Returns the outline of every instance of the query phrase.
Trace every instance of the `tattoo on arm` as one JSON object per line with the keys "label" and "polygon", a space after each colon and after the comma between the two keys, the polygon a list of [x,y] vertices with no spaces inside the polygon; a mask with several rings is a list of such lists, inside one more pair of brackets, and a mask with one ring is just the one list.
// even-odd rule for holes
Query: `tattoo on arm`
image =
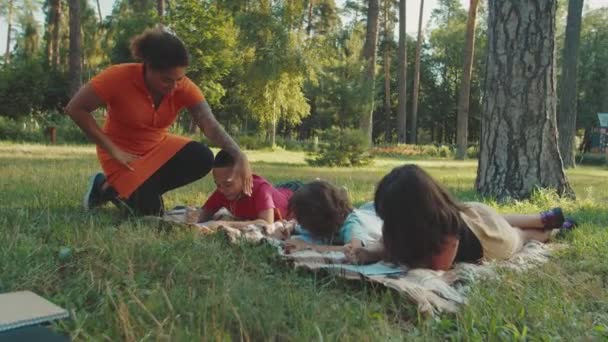
{"label": "tattoo on arm", "polygon": [[231,154],[241,151],[235,141],[226,133],[224,129],[215,118],[210,107],[207,102],[208,101],[203,100],[189,110],[191,115],[204,134],[213,144],[217,145]]}

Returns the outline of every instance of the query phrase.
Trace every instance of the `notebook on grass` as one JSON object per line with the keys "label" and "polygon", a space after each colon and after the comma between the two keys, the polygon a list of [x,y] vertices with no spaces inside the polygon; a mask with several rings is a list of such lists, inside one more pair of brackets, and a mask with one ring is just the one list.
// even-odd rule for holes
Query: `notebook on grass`
{"label": "notebook on grass", "polygon": [[64,318],[68,317],[69,313],[64,309],[29,291],[15,292],[0,294],[0,332],[25,326],[32,325]]}
{"label": "notebook on grass", "polygon": [[385,275],[383,276],[399,275],[407,273],[407,269],[404,267],[397,267],[393,265],[388,265],[381,262],[367,265],[341,264],[331,264],[323,265],[322,268],[327,269],[333,271],[344,272],[348,272],[360,274],[364,276],[372,276]]}

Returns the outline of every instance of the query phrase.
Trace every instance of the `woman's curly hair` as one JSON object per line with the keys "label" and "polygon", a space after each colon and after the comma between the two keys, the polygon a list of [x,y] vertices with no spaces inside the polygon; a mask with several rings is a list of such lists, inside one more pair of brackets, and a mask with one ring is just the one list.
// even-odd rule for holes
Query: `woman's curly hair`
{"label": "woman's curly hair", "polygon": [[185,45],[178,37],[161,27],[147,29],[142,33],[132,38],[130,47],[131,53],[134,59],[142,61],[151,68],[157,70],[164,70],[176,67],[185,67],[189,65],[189,57]]}

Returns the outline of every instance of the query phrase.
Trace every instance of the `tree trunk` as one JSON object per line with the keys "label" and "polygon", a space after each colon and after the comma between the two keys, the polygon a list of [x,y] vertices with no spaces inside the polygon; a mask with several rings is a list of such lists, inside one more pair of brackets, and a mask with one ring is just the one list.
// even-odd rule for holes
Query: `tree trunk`
{"label": "tree trunk", "polygon": [[165,8],[164,0],[157,0],[157,12],[158,16],[161,20],[161,22],[164,15],[164,6]]}
{"label": "tree trunk", "polygon": [[272,118],[272,132],[271,141],[272,145],[270,145],[274,148],[276,145],[276,134],[277,126],[276,107],[276,103],[277,102],[273,101]]}
{"label": "tree trunk", "polygon": [[103,20],[101,11],[100,2],[99,0],[96,1],[97,5],[97,6],[99,18],[100,23],[102,23]]}
{"label": "tree trunk", "polygon": [[8,65],[10,62],[10,47],[12,28],[12,18],[14,6],[13,8],[13,0],[9,0],[8,3],[7,24],[7,37],[6,42],[5,61],[5,65]]}
{"label": "tree trunk", "polygon": [[406,0],[399,0],[399,43],[398,60],[399,64],[398,77],[398,100],[397,123],[398,143],[405,143],[407,131],[406,122],[407,115],[406,107],[407,103],[406,80],[407,65],[406,30]]}
{"label": "tree trunk", "polygon": [[307,32],[308,38],[311,38],[312,34],[312,30],[313,24],[312,22],[313,18],[313,14],[314,0],[309,0],[308,9],[308,19]]}
{"label": "tree trunk", "polygon": [[537,187],[555,189],[559,195],[574,195],[566,178],[557,143],[555,77],[555,34],[556,0],[531,0],[509,1],[489,0],[487,74],[481,132],[480,157],[476,185],[477,190],[485,196],[496,196],[499,200],[528,198]]}
{"label": "tree trunk", "polygon": [[363,94],[366,98],[361,119],[360,127],[367,137],[370,145],[372,144],[373,120],[374,101],[375,93],[375,77],[376,51],[378,36],[379,12],[379,7],[378,0],[369,0],[367,18],[366,38],[363,50],[363,57],[365,61],[365,70],[362,81]]}
{"label": "tree trunk", "polygon": [[390,84],[391,84],[390,61],[390,42],[392,42],[393,38],[389,23],[390,23],[390,11],[391,1],[386,1],[384,8],[384,19],[383,17],[384,25],[385,44],[384,55],[384,91],[385,93],[384,102],[385,130],[385,142],[388,143],[391,141],[392,119],[391,121],[392,114],[391,105],[391,89]]}
{"label": "tree trunk", "polygon": [[72,95],[77,92],[81,85],[81,76],[82,72],[81,57],[82,52],[81,49],[81,36],[80,13],[80,0],[69,0],[69,65],[70,87],[70,91]]}
{"label": "tree trunk", "polygon": [[392,121],[391,98],[390,77],[390,52],[388,46],[384,52],[384,90],[385,94],[384,103],[385,128],[385,142],[388,143],[391,141]]}
{"label": "tree trunk", "polygon": [[[58,68],[64,71],[69,71],[69,48],[70,44],[69,23],[69,9],[68,7],[67,20],[68,24],[68,28],[67,32],[61,32],[65,30],[60,30],[61,36],[59,42],[58,58],[59,60],[58,64]],[[61,51],[66,51],[67,49],[68,53],[61,53]]]}
{"label": "tree trunk", "polygon": [[471,80],[474,52],[475,35],[476,17],[478,4],[478,0],[470,0],[470,4],[467,25],[467,29],[464,56],[463,76],[460,89],[460,93],[457,116],[457,146],[456,159],[463,160],[466,155],[468,140],[468,122],[470,99],[470,94]]}
{"label": "tree trunk", "polygon": [[408,137],[408,143],[417,144],[417,125],[418,103],[420,83],[420,70],[422,39],[422,22],[423,16],[424,0],[421,0],[420,7],[418,27],[417,40],[416,50],[415,55],[415,65],[413,90],[412,103],[412,110],[410,124],[410,129]]}
{"label": "tree trunk", "polygon": [[560,82],[560,92],[558,116],[559,142],[560,150],[565,168],[575,167],[574,142],[576,131],[577,101],[577,62],[580,39],[582,15],[583,0],[569,0],[567,19],[566,34],[563,56],[562,75]]}
{"label": "tree trunk", "polygon": [[52,20],[53,22],[52,15],[52,1],[48,2],[49,9],[49,13],[47,16],[46,24],[45,28],[46,32],[45,37],[46,43],[45,47],[46,51],[45,52],[47,60],[47,65],[51,66],[53,58],[52,53]]}
{"label": "tree trunk", "polygon": [[59,36],[61,23],[61,0],[51,0],[52,5],[51,12],[52,22],[51,45],[51,66],[55,69],[57,68],[60,62]]}

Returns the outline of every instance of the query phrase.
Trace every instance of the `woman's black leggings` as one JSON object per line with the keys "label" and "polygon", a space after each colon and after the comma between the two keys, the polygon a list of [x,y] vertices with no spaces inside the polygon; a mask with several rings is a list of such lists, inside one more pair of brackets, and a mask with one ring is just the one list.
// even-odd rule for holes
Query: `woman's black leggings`
{"label": "woman's black leggings", "polygon": [[136,215],[162,215],[164,211],[164,207],[162,195],[167,192],[193,182],[203,177],[208,174],[212,167],[214,158],[212,151],[206,146],[200,143],[192,141],[188,143],[163,165],[149,178],[133,192],[131,196],[122,203],[126,204],[132,213]]}

